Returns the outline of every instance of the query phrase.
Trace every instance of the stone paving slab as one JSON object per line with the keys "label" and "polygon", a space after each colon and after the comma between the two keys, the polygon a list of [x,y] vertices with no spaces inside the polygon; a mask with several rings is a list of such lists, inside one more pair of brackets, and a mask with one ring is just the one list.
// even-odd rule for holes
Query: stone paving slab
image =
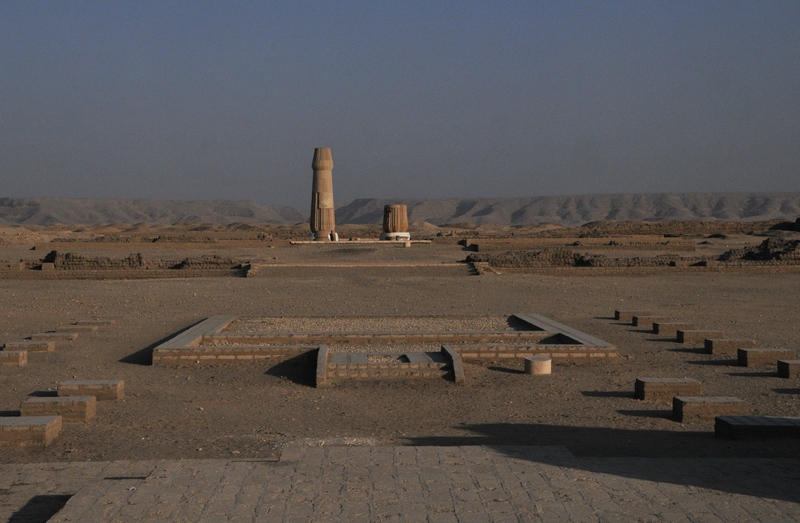
{"label": "stone paving slab", "polygon": [[20,509],[35,495],[72,494],[63,509],[48,521],[55,523],[82,521],[286,522],[295,521],[423,521],[432,522],[645,521],[800,521],[799,459],[706,459],[574,458],[565,447],[510,446],[418,447],[289,446],[285,447],[280,461],[189,460],[94,463],[0,465],[0,519],[18,517]]}

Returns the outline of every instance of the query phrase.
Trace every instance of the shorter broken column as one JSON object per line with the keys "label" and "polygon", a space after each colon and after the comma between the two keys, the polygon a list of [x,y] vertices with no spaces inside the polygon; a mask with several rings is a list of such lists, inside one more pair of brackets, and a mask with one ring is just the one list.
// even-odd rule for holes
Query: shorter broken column
{"label": "shorter broken column", "polygon": [[408,228],[407,205],[394,204],[392,205],[385,205],[384,209],[383,230],[381,237],[382,240],[409,240],[411,235],[407,232]]}
{"label": "shorter broken column", "polygon": [[529,356],[524,359],[524,370],[525,374],[534,375],[547,375],[551,374],[552,368],[552,362],[551,357],[540,355],[538,356]]}

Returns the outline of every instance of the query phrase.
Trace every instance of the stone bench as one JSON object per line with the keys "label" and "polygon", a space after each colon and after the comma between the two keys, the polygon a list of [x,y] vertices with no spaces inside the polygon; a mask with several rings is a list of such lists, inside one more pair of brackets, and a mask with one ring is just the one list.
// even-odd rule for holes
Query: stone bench
{"label": "stone bench", "polygon": [[96,414],[96,405],[97,399],[93,396],[67,396],[63,397],[32,397],[23,402],[20,407],[20,411],[23,416],[35,416],[58,415],[62,417],[64,422],[86,422],[94,418]]}
{"label": "stone bench", "polygon": [[740,348],[737,350],[738,364],[745,367],[758,367],[776,365],[778,360],[787,360],[794,359],[796,355],[794,350],[779,348]]}
{"label": "stone bench", "polygon": [[62,427],[62,418],[58,416],[15,416],[11,417],[0,417],[0,447],[46,447],[59,435]]}
{"label": "stone bench", "polygon": [[617,309],[619,310],[615,310],[614,317],[615,320],[631,322],[634,316],[647,316],[651,315],[651,311],[639,310],[621,310]]}
{"label": "stone bench", "polygon": [[124,380],[94,380],[76,381],[72,380],[62,382],[58,385],[57,392],[59,397],[74,396],[94,396],[99,401],[115,401],[124,398]]}
{"label": "stone bench", "polygon": [[676,337],[679,343],[693,343],[704,344],[705,339],[710,338],[723,338],[724,334],[719,331],[695,330],[689,330],[679,329],[676,333]]}
{"label": "stone bench", "polygon": [[664,316],[658,316],[644,315],[638,316],[633,316],[633,317],[631,322],[633,326],[646,327],[652,328],[654,322],[662,322],[664,323],[673,321],[673,318]]}
{"label": "stone bench", "polygon": [[678,330],[690,330],[695,329],[695,325],[691,323],[677,322],[653,322],[653,332],[659,335],[676,337]]}
{"label": "stone bench", "polygon": [[715,435],[722,438],[731,439],[772,438],[800,438],[800,418],[792,417],[748,416],[720,416],[715,419]]}
{"label": "stone bench", "polygon": [[777,360],[778,376],[784,378],[795,378],[800,377],[800,360]]}
{"label": "stone bench", "polygon": [[56,341],[43,341],[25,340],[21,341],[8,342],[3,345],[4,350],[24,350],[30,352],[54,352],[56,345]]}
{"label": "stone bench", "polygon": [[0,366],[23,366],[27,364],[27,351],[10,351],[4,350],[0,352]]}
{"label": "stone bench", "polygon": [[79,326],[83,325],[96,326],[107,326],[114,325],[115,321],[112,319],[99,318],[90,319],[78,320],[73,324]]}
{"label": "stone bench", "polygon": [[686,423],[711,422],[718,416],[731,415],[747,415],[749,412],[749,406],[747,402],[738,398],[732,397],[699,397],[675,396],[673,399],[673,417],[677,422]]}
{"label": "stone bench", "polygon": [[66,325],[56,327],[55,331],[58,333],[66,332],[67,333],[89,333],[98,331],[98,327],[93,325]]}
{"label": "stone bench", "polygon": [[702,389],[701,382],[690,378],[637,378],[635,382],[635,388],[634,397],[641,400],[648,401],[671,401],[674,396],[698,396],[702,395]]}
{"label": "stone bench", "polygon": [[45,333],[41,333],[33,334],[29,336],[30,339],[36,341],[51,341],[55,340],[64,341],[72,341],[78,338],[78,333],[72,332],[47,332]]}
{"label": "stone bench", "polygon": [[708,338],[704,340],[705,352],[709,354],[735,356],[739,348],[753,348],[757,346],[755,340],[743,339],[715,338]]}

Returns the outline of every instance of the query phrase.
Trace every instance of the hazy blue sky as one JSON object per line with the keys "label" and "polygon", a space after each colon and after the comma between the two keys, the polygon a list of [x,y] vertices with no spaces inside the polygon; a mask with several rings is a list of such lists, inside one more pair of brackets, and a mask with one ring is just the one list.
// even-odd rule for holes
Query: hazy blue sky
{"label": "hazy blue sky", "polygon": [[800,1],[471,2],[467,1],[339,2],[104,1],[0,1],[0,196],[43,196],[190,199],[246,199],[305,208],[309,206],[313,147],[333,148],[335,197],[340,204],[361,197],[470,197],[635,192],[738,191],[800,191]]}

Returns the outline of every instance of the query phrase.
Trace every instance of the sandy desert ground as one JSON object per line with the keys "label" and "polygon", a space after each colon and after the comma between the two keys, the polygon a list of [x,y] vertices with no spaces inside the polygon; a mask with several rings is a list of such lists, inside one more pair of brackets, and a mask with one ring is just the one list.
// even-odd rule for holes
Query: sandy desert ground
{"label": "sandy desert ground", "polygon": [[[20,403],[32,395],[51,395],[59,381],[74,379],[125,379],[127,396],[122,402],[99,404],[97,419],[85,424],[66,424],[59,438],[45,450],[3,449],[0,459],[3,463],[171,458],[270,458],[291,442],[383,445],[560,444],[581,456],[796,456],[800,447],[796,440],[728,441],[714,438],[712,424],[683,425],[670,419],[671,405],[642,402],[631,398],[636,377],[691,377],[702,381],[705,395],[739,397],[749,402],[753,415],[800,416],[798,381],[776,377],[773,368],[741,368],[728,358],[713,356],[612,319],[614,309],[644,309],[693,322],[700,328],[723,331],[727,336],[756,339],[760,346],[800,349],[799,305],[800,274],[684,273],[574,277],[536,274],[472,274],[463,261],[468,252],[447,235],[430,245],[392,246],[359,245],[293,246],[278,241],[264,247],[168,246],[147,256],[164,257],[203,252],[273,264],[254,277],[182,278],[133,280],[0,280],[0,342],[12,341],[84,318],[114,316],[117,323],[71,342],[61,342],[53,353],[30,353],[27,367],[0,367],[0,409],[3,415],[17,415]],[[210,315],[297,317],[314,316],[420,316],[424,322],[435,316],[501,317],[520,312],[538,313],[615,344],[621,353],[617,362],[555,363],[552,376],[532,377],[521,373],[522,361],[466,365],[467,387],[440,380],[342,383],[328,389],[313,388],[313,361],[302,357],[279,363],[243,363],[210,366],[162,367],[148,364],[153,346]],[[35,240],[0,244],[0,259],[40,258],[48,236],[40,230]],[[707,250],[758,244],[764,238],[733,234],[724,238],[692,237]],[[132,249],[73,245],[74,251],[116,257],[128,256]]]}

